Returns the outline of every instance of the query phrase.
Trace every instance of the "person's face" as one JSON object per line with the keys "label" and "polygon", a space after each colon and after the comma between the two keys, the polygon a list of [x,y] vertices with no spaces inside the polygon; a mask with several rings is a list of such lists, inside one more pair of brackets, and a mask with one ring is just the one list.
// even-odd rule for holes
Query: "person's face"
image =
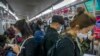
{"label": "person's face", "polygon": [[58,23],[56,24],[57,30],[60,30],[61,26],[62,25]]}
{"label": "person's face", "polygon": [[40,28],[43,29],[44,29],[44,25],[41,25]]}
{"label": "person's face", "polygon": [[84,28],[81,30],[80,31],[81,33],[86,34],[93,29],[94,25],[90,26],[89,26],[85,28]]}
{"label": "person's face", "polygon": [[17,28],[13,26],[13,28],[16,34],[18,31],[18,29]]}

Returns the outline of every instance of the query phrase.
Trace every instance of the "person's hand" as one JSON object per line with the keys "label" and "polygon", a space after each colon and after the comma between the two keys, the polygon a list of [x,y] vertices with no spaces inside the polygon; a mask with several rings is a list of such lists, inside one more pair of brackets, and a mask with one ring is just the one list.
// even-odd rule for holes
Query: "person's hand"
{"label": "person's hand", "polygon": [[99,41],[97,40],[95,40],[94,43],[94,45],[98,46],[99,45]]}
{"label": "person's hand", "polygon": [[96,36],[95,34],[89,37],[89,40],[93,40]]}
{"label": "person's hand", "polygon": [[16,44],[13,45],[15,46],[12,46],[13,51],[17,54],[19,53],[20,49],[20,47]]}
{"label": "person's hand", "polygon": [[83,38],[80,38],[80,42],[82,43],[84,41]]}

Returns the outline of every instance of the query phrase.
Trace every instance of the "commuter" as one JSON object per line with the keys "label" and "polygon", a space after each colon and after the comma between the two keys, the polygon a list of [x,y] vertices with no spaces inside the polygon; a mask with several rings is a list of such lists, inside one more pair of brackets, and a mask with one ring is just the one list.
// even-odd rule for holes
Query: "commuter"
{"label": "commuter", "polygon": [[[78,17],[83,15],[84,15],[85,11],[87,13],[84,7],[78,7],[76,11],[77,14],[74,16],[74,19],[80,18]],[[85,18],[80,17],[83,19]],[[83,17],[84,17],[85,16],[83,16]]]}
{"label": "commuter", "polygon": [[[85,33],[85,30],[82,30],[81,32],[77,34],[79,41],[81,45],[82,52],[83,54],[86,53],[90,53],[90,45],[95,36],[95,34],[94,36],[90,30],[88,33]],[[92,52],[92,51],[91,50],[91,52]]]}
{"label": "commuter", "polygon": [[45,55],[47,55],[47,51],[55,44],[53,43],[57,43],[55,42],[59,39],[58,38],[59,35],[57,31],[60,30],[61,25],[64,24],[64,21],[62,16],[54,15],[52,18],[52,22],[48,28],[47,27],[46,33],[44,37],[44,47]]}
{"label": "commuter", "polygon": [[70,25],[69,26],[70,22],[70,21],[67,16],[66,18],[65,16],[64,21],[64,28],[66,31],[66,27],[67,29]]}
{"label": "commuter", "polygon": [[36,23],[35,24],[33,20],[30,24],[31,30],[32,28],[33,36],[34,34],[36,30],[35,31]]}
{"label": "commuter", "polygon": [[90,45],[90,54],[97,55],[95,56],[100,56],[100,38],[94,40],[93,41]]}
{"label": "commuter", "polygon": [[20,30],[22,26],[18,25],[18,23],[14,24],[13,28],[15,32],[15,36],[10,43],[11,44],[16,44],[21,45],[21,44],[23,41],[23,37],[21,31],[23,30]]}
{"label": "commuter", "polygon": [[75,16],[78,16],[84,13],[85,12],[86,12],[84,7],[78,7],[77,10],[77,15]]}
{"label": "commuter", "polygon": [[98,39],[98,42],[97,45],[98,43],[97,48],[97,52],[96,56],[100,56],[100,39]]}
{"label": "commuter", "polygon": [[[32,27],[33,33],[34,36],[35,34],[35,33],[37,30],[39,23],[40,25],[42,21],[39,19],[36,20],[35,19],[33,25],[32,23],[33,29]],[[37,24],[37,22],[38,22],[38,23]]]}
{"label": "commuter", "polygon": [[[43,44],[44,35],[45,35],[43,22],[40,20],[38,20],[36,24],[37,25],[36,28],[34,36],[35,40],[37,43],[37,50],[36,54],[37,52],[40,56],[44,55],[43,54],[43,50],[42,46],[43,48],[42,42]],[[39,54],[39,53],[40,53],[41,54]]]}
{"label": "commuter", "polygon": [[[87,31],[83,29],[82,31],[81,29],[82,32],[77,33],[82,35],[77,37],[79,37],[78,40],[79,38],[79,42],[81,42],[81,46],[83,53],[86,52],[87,52],[87,49],[88,51],[90,47],[88,46],[91,42],[93,38],[91,38],[96,36],[90,36],[90,37],[86,34],[89,34],[85,32]],[[74,18],[75,19],[80,19],[89,18],[88,15],[91,17],[94,17],[88,12],[86,12],[84,7],[78,7],[77,9],[77,13]],[[90,31],[92,31],[91,29]],[[82,38],[82,36],[83,36],[83,37]]]}
{"label": "commuter", "polygon": [[45,32],[48,26],[46,20],[44,20],[44,30]]}
{"label": "commuter", "polygon": [[11,56],[11,55],[15,56],[15,54],[11,49],[10,50],[11,46],[7,44],[7,37],[3,35],[0,35],[0,56]]}
{"label": "commuter", "polygon": [[37,41],[37,42],[41,43],[43,39],[44,35],[44,26],[42,21],[38,20],[37,23],[36,31],[34,35],[34,36]]}
{"label": "commuter", "polygon": [[79,42],[78,41],[77,37],[77,33],[82,32],[82,30],[85,30],[85,34],[86,33],[92,29],[93,28],[96,21],[95,17],[91,17],[89,14],[84,14],[84,16],[83,20],[81,16],[78,16],[79,18],[73,20],[70,24],[70,29],[65,33],[65,37],[62,37],[64,38],[57,43],[59,44],[55,46],[57,46],[55,50],[56,50],[53,56],[82,56],[81,53],[81,46]]}
{"label": "commuter", "polygon": [[18,55],[16,56],[37,56],[35,52],[36,52],[36,49],[37,45],[34,38],[33,37],[31,30],[29,26],[26,22],[25,20],[20,20],[16,22],[15,27],[16,28],[14,28],[17,34],[20,32],[21,33],[23,37],[21,37],[25,40],[23,41],[21,46],[15,45],[12,47],[14,52]]}
{"label": "commuter", "polygon": [[4,35],[7,36],[7,43],[11,43],[10,42],[15,36],[15,32],[13,28],[14,25],[12,23],[9,28],[4,32]]}

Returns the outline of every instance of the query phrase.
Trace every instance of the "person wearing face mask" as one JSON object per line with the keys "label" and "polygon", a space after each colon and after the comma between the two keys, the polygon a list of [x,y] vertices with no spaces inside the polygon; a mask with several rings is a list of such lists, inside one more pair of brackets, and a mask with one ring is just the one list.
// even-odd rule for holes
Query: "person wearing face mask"
{"label": "person wearing face mask", "polygon": [[65,31],[67,27],[68,28],[70,25],[69,26],[70,21],[67,16],[66,18],[65,16],[64,21],[64,27]]}
{"label": "person wearing face mask", "polygon": [[[60,40],[57,44],[58,44],[55,50],[55,52],[53,56],[83,56],[82,53],[81,45],[80,44],[77,39],[78,35],[77,37],[77,33],[81,32],[79,31],[84,32],[81,30],[85,30],[85,33],[88,33],[89,30],[90,32],[91,28],[92,30],[94,26],[96,21],[95,17],[92,16],[92,17],[87,13],[88,14],[84,14],[83,16],[78,16],[78,18],[73,20],[74,21],[71,21],[70,25],[70,29],[66,31],[64,36],[63,39]],[[84,19],[80,18],[82,17],[83,17],[84,15]]]}
{"label": "person wearing face mask", "polygon": [[44,35],[44,29],[43,22],[39,20],[38,19],[37,24],[36,31],[34,35],[35,38],[37,42],[41,43],[43,39]]}
{"label": "person wearing face mask", "polygon": [[14,25],[12,24],[11,23],[10,28],[6,29],[8,30],[4,32],[4,35],[7,36],[7,43],[11,43],[12,40],[15,36],[15,32],[13,28]]}
{"label": "person wearing face mask", "polygon": [[17,55],[15,56],[38,56],[39,52],[38,55],[36,51],[37,51],[37,47],[36,49],[37,45],[37,44],[33,36],[33,34],[30,27],[29,28],[29,24],[25,21],[27,20],[23,19],[22,20],[18,20],[14,25],[14,29],[16,32],[16,34],[20,35],[17,33],[21,33],[22,34],[22,38],[23,40],[21,45],[19,46],[18,44],[14,44],[14,46],[12,46],[12,48],[13,52]]}
{"label": "person wearing face mask", "polygon": [[36,25],[36,30],[34,36],[35,40],[37,44],[37,52],[39,53],[40,51],[41,54],[40,55],[42,56],[42,46],[43,41],[45,33],[44,30],[44,26],[42,21],[40,20],[38,20],[36,24],[37,26]]}
{"label": "person wearing face mask", "polygon": [[[90,36],[90,38],[86,32],[90,31],[89,30],[85,30],[83,29],[79,31],[81,32],[78,33],[79,41],[79,43],[80,41],[83,46],[84,44],[87,45],[86,43],[87,41],[89,45],[90,43],[93,38],[91,38],[95,36]],[[84,19],[86,16],[87,18],[89,17],[85,14],[87,14],[91,17],[92,17],[90,13],[85,11],[85,8],[83,7],[78,7],[77,9],[77,13],[74,18],[75,19],[79,19],[77,18]],[[82,48],[85,50],[83,47]],[[86,48],[87,49],[90,47]],[[90,30],[92,30],[91,28]],[[85,39],[85,43],[84,41]],[[84,52],[84,51],[83,50],[83,52]]]}
{"label": "person wearing face mask", "polygon": [[50,48],[54,45],[54,42],[55,44],[58,39],[59,35],[60,34],[56,31],[60,30],[61,25],[65,24],[64,23],[63,17],[58,15],[54,15],[52,18],[52,22],[48,28],[47,28],[44,38],[44,45],[43,43],[44,47],[45,55],[43,56],[47,56],[47,53]]}
{"label": "person wearing face mask", "polygon": [[82,42],[82,41],[87,39],[87,34],[84,34],[80,32],[80,33],[77,34],[77,35],[81,42]]}
{"label": "person wearing face mask", "polygon": [[[79,41],[81,46],[82,52],[83,53],[89,53],[93,51],[90,51],[90,47],[91,49],[90,45],[92,41],[95,37],[96,36],[91,34],[93,33],[90,31],[81,30],[80,33],[77,34],[78,38]],[[87,32],[89,33],[86,33]]]}
{"label": "person wearing face mask", "polygon": [[13,28],[15,32],[15,37],[11,40],[10,44],[16,44],[21,45],[21,44],[23,41],[22,35],[19,29],[15,28],[19,26],[14,25]]}
{"label": "person wearing face mask", "polygon": [[58,31],[59,34],[62,34],[64,31],[64,26],[62,24]]}

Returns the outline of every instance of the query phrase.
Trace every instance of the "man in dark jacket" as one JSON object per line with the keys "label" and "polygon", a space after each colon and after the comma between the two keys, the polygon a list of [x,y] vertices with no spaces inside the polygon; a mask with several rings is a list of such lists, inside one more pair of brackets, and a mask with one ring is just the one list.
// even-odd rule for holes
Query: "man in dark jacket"
{"label": "man in dark jacket", "polygon": [[46,56],[48,51],[54,44],[54,42],[55,44],[58,39],[59,33],[58,35],[57,29],[58,31],[63,23],[64,25],[64,21],[62,16],[54,15],[52,18],[52,22],[48,28],[47,29],[46,34],[44,38],[44,44],[45,54]]}

